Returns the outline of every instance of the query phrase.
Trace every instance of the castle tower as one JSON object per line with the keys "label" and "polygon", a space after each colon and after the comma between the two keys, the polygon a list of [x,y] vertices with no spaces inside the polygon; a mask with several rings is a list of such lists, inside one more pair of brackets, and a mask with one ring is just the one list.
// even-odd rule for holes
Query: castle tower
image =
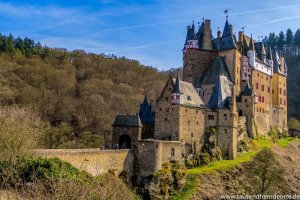
{"label": "castle tower", "polygon": [[151,105],[148,100],[146,95],[145,95],[143,103],[140,104],[139,116],[143,126],[142,130],[142,134],[141,139],[144,139],[153,138],[154,134],[154,117],[153,112],[151,106]]}
{"label": "castle tower", "polygon": [[268,62],[272,68],[273,70],[273,61],[272,50],[270,46],[268,49],[268,51],[267,58]]}
{"label": "castle tower", "polygon": [[[198,48],[192,48],[188,45],[185,46],[183,53],[183,81],[191,82],[199,92],[201,80],[211,64],[217,56],[217,52],[213,48],[213,38],[211,28],[211,24],[210,20],[203,21],[196,34],[196,38],[198,42]],[[188,29],[187,37],[187,41],[189,40],[192,30]]]}
{"label": "castle tower", "polygon": [[241,78],[240,74],[241,70],[241,53],[238,47],[238,46],[235,35],[233,33],[233,26],[229,24],[228,19],[227,17],[226,21],[220,42],[220,50],[219,55],[224,57],[235,86],[235,90],[238,94],[240,91]]}
{"label": "castle tower", "polygon": [[273,66],[272,87],[272,124],[273,126],[277,126],[283,129],[287,129],[287,84],[286,80],[287,76],[287,66],[284,58],[283,57],[279,57],[277,52],[275,51],[272,56],[273,56]]}
{"label": "castle tower", "polygon": [[255,61],[256,54],[254,44],[254,42],[251,34],[250,44],[249,45],[249,49],[247,53],[247,54],[249,58],[249,65],[251,66],[255,66],[256,59]]}

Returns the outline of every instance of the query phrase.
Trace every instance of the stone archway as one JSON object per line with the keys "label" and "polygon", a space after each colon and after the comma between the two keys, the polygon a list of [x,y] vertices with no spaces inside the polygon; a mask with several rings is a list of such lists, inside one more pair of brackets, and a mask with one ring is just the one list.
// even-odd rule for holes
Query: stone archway
{"label": "stone archway", "polygon": [[131,149],[131,140],[130,136],[126,134],[122,134],[119,138],[119,149]]}

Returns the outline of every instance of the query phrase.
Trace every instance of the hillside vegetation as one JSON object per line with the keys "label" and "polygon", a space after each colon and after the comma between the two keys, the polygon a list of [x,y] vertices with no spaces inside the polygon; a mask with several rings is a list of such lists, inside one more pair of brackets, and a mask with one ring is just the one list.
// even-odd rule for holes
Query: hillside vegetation
{"label": "hillside vegetation", "polygon": [[155,68],[141,65],[138,61],[113,56],[109,57],[102,55],[89,54],[79,50],[70,52],[63,50],[46,48],[27,38],[23,39],[3,36],[0,35],[0,105],[11,105],[16,104],[22,106],[30,107],[41,115],[42,119],[53,126],[51,133],[58,140],[53,142],[48,148],[69,148],[100,147],[105,136],[109,137],[111,132],[111,125],[117,113],[137,113],[145,93],[153,101],[165,84],[164,83],[168,76],[167,72],[160,72]]}

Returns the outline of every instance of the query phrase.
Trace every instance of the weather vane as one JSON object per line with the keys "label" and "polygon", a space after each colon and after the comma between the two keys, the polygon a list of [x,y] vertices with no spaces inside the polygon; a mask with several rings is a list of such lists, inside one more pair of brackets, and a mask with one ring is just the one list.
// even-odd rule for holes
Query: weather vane
{"label": "weather vane", "polygon": [[226,16],[227,21],[228,19],[228,13],[230,9],[226,9],[225,11],[224,9],[224,13]]}

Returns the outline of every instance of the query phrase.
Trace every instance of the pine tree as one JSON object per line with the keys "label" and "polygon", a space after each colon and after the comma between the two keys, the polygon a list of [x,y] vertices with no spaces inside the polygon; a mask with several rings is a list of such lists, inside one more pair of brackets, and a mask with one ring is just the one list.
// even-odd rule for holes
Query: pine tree
{"label": "pine tree", "polygon": [[294,45],[298,47],[300,47],[300,29],[298,29],[295,34],[294,39]]}
{"label": "pine tree", "polygon": [[286,45],[288,46],[292,46],[293,45],[294,37],[292,30],[289,28],[288,30],[287,28],[286,37]]}
{"label": "pine tree", "polygon": [[267,44],[269,47],[270,45],[273,50],[274,48],[275,47],[277,42],[276,39],[275,33],[270,33],[268,39]]}
{"label": "pine tree", "polygon": [[277,37],[277,48],[280,50],[282,50],[286,42],[285,39],[285,35],[282,30]]}

